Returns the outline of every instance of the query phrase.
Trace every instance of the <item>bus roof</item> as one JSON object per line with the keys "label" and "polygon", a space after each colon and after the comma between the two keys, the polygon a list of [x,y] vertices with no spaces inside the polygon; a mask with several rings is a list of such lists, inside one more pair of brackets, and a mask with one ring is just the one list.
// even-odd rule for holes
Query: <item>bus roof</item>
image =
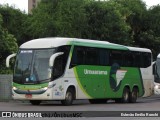
{"label": "bus roof", "polygon": [[144,52],[151,52],[151,50],[144,48],[130,47],[122,45],[110,43],[110,42],[94,40],[85,39],[71,38],[56,37],[53,37],[49,38],[41,38],[32,40],[25,43],[20,46],[21,49],[31,49],[48,48],[52,48],[65,45],[73,45],[86,46],[102,48],[114,49],[123,50],[139,51]]}
{"label": "bus roof", "polygon": [[54,37],[52,38],[44,38],[34,39],[27,42],[21,45],[20,48],[25,49],[31,49],[46,48],[52,48],[64,45],[67,45],[68,42],[72,40],[69,38],[62,38]]}

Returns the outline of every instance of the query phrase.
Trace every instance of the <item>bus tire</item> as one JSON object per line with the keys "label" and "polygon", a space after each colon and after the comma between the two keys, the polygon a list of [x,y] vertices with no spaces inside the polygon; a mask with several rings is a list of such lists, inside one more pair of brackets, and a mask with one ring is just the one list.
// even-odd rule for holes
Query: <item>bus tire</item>
{"label": "bus tire", "polygon": [[40,105],[41,101],[42,100],[30,100],[30,103],[33,105]]}
{"label": "bus tire", "polygon": [[62,105],[63,105],[67,106],[72,105],[73,101],[75,94],[74,96],[74,91],[72,89],[68,89],[66,93],[65,100],[63,100],[61,101]]}
{"label": "bus tire", "polygon": [[136,101],[138,97],[138,88],[134,87],[131,93],[130,92],[129,101],[131,103],[136,103]]}
{"label": "bus tire", "polygon": [[121,103],[128,103],[129,101],[129,90],[126,86],[123,91],[122,98],[121,99]]}

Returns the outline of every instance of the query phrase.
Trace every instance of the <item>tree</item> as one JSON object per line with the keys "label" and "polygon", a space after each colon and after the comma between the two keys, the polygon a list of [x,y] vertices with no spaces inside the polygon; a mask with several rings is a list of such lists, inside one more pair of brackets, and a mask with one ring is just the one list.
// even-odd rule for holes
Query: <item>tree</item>
{"label": "tree", "polygon": [[57,4],[55,11],[55,17],[57,20],[56,19],[55,23],[57,31],[56,34],[59,36],[69,37],[86,38],[85,33],[86,32],[84,32],[87,27],[87,20],[88,20],[86,15],[85,6],[86,5],[88,1],[86,0],[59,0],[59,2]]}
{"label": "tree", "polygon": [[30,14],[28,20],[28,24],[31,23],[31,24],[32,25],[28,26],[27,30],[32,38],[47,37],[55,36],[68,37],[77,37],[84,38],[83,31],[85,29],[86,19],[84,6],[85,4],[85,0],[43,0],[39,3],[38,7],[33,10],[31,16]]}
{"label": "tree", "polygon": [[87,16],[88,20],[88,25],[87,34],[86,34],[88,38],[95,39],[112,42],[115,43],[123,44],[127,45],[131,44],[131,39],[129,35],[130,27],[125,21],[123,17],[121,12],[120,5],[115,2],[116,1],[93,1],[89,4],[86,7]]}
{"label": "tree", "polygon": [[5,63],[6,57],[10,54],[14,53],[15,52],[16,52],[18,47],[17,42],[14,36],[13,35],[8,33],[8,31],[7,31],[2,28],[2,24],[3,22],[1,14],[0,15],[0,58],[1,64],[0,69],[0,73],[7,73],[5,72],[9,70],[7,68],[6,70]]}
{"label": "tree", "polygon": [[145,26],[146,28],[145,35],[143,34],[142,33],[140,37],[144,39],[143,40],[142,43],[152,50],[154,55],[154,57],[155,59],[160,52],[160,5],[155,5],[157,6],[154,6],[149,9],[148,10],[146,15],[145,22],[146,23]]}
{"label": "tree", "polygon": [[[130,34],[131,38],[133,38],[133,45],[135,46],[139,46],[143,47],[143,43],[140,42],[140,36],[141,32],[145,31],[145,24],[144,19],[145,21],[145,16],[147,13],[146,4],[141,0],[117,0],[119,1],[113,0],[115,1],[123,7],[121,8],[126,8],[124,9],[123,9],[122,14],[124,14],[126,19],[126,22],[130,25],[131,29]],[[126,13],[128,14],[125,14]]]}
{"label": "tree", "polygon": [[[30,38],[34,39],[32,38],[48,37],[51,36],[55,36],[55,27],[54,22],[55,20],[53,15],[54,13],[54,9],[56,9],[52,6],[52,2],[56,2],[54,1],[49,0],[47,1],[41,1],[38,5],[38,7],[32,10],[32,14],[28,15],[27,22],[26,20],[27,28],[26,30],[30,37]],[[53,4],[56,5],[56,4],[57,3]]]}
{"label": "tree", "polygon": [[19,45],[26,41],[27,37],[27,35],[25,31],[26,26],[24,25],[26,24],[24,24],[27,17],[27,14],[26,14],[22,12],[18,9],[17,9],[12,6],[8,6],[7,4],[5,5],[0,5],[0,13],[2,16],[3,21],[2,25],[3,29],[7,31],[11,34],[14,35],[17,40],[17,41]]}

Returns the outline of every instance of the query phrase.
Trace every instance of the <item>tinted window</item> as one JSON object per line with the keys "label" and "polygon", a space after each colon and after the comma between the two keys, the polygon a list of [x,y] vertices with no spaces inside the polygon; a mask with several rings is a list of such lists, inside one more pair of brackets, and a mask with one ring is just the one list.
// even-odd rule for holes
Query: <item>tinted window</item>
{"label": "tinted window", "polygon": [[52,75],[53,79],[55,79],[63,75],[64,73],[68,58],[70,49],[70,46],[62,46],[57,48],[57,52],[63,52],[63,55],[58,56],[55,60],[54,63]]}
{"label": "tinted window", "polygon": [[120,64],[118,65],[122,65],[123,64],[122,51],[111,51],[110,58],[111,56],[111,65],[115,63]]}
{"label": "tinted window", "polygon": [[151,64],[151,54],[149,53],[142,53],[142,67],[144,67],[145,68],[150,66]]}
{"label": "tinted window", "polygon": [[100,49],[99,54],[99,58],[100,56],[99,60],[99,64],[104,66],[109,65],[109,50],[105,49]]}
{"label": "tinted window", "polygon": [[88,47],[84,47],[76,46],[75,48],[74,46],[74,51],[73,53],[70,67],[73,67],[77,65],[98,65],[100,66],[109,65],[109,51],[106,49],[94,48]]}
{"label": "tinted window", "polygon": [[78,65],[95,65],[104,66],[108,65],[112,66],[115,62],[116,63],[122,67],[138,67],[145,68],[151,65],[151,53],[141,52],[132,51],[114,50],[103,49],[99,48],[83,47],[76,46],[74,49],[74,51],[72,57],[71,67]]}
{"label": "tinted window", "polygon": [[125,57],[127,58],[125,62],[127,63],[128,61],[130,64],[131,65],[128,64],[129,67],[138,67],[145,68],[150,66],[151,64],[151,53],[141,52],[137,52],[131,51],[130,54],[129,54]]}
{"label": "tinted window", "polygon": [[85,54],[85,48],[81,47],[74,47],[74,51],[72,56],[72,60],[71,64],[73,64],[71,66],[79,65],[83,65],[84,64]]}
{"label": "tinted window", "polygon": [[133,67],[134,65],[134,61],[132,52],[128,51],[126,51],[126,53],[125,51],[123,55],[124,59],[123,66],[128,67]]}
{"label": "tinted window", "polygon": [[85,65],[98,65],[99,63],[99,50],[94,48],[88,48],[86,49],[85,60]]}
{"label": "tinted window", "polygon": [[141,56],[140,52],[132,52],[133,58],[133,67],[140,67],[141,65]]}

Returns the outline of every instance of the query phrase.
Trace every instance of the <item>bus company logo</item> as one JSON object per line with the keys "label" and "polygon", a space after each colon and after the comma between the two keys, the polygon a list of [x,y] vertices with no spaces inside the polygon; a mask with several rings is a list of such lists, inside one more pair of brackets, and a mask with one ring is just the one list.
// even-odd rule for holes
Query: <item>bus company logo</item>
{"label": "bus company logo", "polygon": [[96,70],[92,70],[84,69],[84,74],[95,75],[107,75],[107,71]]}
{"label": "bus company logo", "polygon": [[12,116],[11,112],[2,112],[2,118],[11,118]]}

